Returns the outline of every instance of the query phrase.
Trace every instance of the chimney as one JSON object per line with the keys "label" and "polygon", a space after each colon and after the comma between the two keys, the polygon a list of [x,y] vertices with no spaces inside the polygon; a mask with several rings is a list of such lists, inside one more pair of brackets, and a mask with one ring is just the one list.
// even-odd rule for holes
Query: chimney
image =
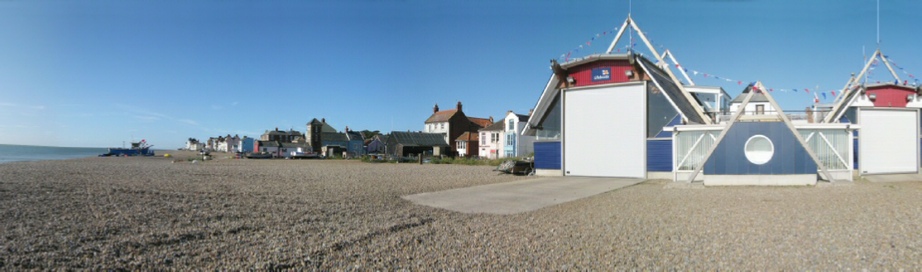
{"label": "chimney", "polygon": [[533,114],[534,109],[530,109],[528,113],[528,116],[534,115]]}
{"label": "chimney", "polygon": [[494,120],[492,116],[489,116],[489,121],[491,124],[495,121]]}
{"label": "chimney", "polygon": [[275,129],[275,131],[279,131],[277,126]]}
{"label": "chimney", "polygon": [[439,110],[439,108],[437,104],[435,104],[435,106],[433,108],[433,113],[437,113]]}
{"label": "chimney", "polygon": [[461,101],[458,101],[457,106],[457,111],[461,112],[462,110],[462,105]]}
{"label": "chimney", "polygon": [[345,129],[346,132],[349,132],[350,130],[348,126],[346,126]]}
{"label": "chimney", "polygon": [[326,122],[325,123],[325,118],[323,118],[322,117],[321,122],[325,124]]}

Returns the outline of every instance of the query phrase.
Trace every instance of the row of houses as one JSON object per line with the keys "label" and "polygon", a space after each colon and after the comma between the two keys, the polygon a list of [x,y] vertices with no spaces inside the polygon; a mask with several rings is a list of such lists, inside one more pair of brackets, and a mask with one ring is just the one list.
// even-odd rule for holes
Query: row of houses
{"label": "row of houses", "polygon": [[[860,81],[870,67],[879,60],[890,66],[878,49],[858,75],[850,78],[833,105],[817,105],[800,114],[786,114],[761,82],[750,83],[732,100],[721,87],[698,86],[682,71],[686,81],[681,81],[671,67],[679,66],[672,55],[673,65],[666,61],[667,52],[659,53],[629,16],[606,53],[592,55],[560,63],[553,60],[550,67],[553,72],[523,128],[522,134],[534,136],[535,167],[538,175],[647,178],[666,178],[684,182],[702,181],[707,185],[810,185],[820,180],[849,181],[856,172],[860,175],[906,173],[918,173],[921,161],[920,114],[922,88],[909,85],[890,69],[895,79],[892,83],[869,83]],[[652,54],[649,58],[630,50],[625,53],[612,53],[625,28],[633,28]]]}
{"label": "row of houses", "polygon": [[247,137],[225,136],[212,137],[205,143],[199,143],[194,137],[188,140],[186,150],[205,150],[222,152],[259,153],[270,154],[275,157],[291,157],[295,152],[306,153],[314,153],[329,157],[355,157],[367,154],[386,154],[397,157],[420,156],[460,156],[464,157],[497,158],[531,156],[534,136],[521,135],[529,116],[508,111],[503,119],[496,121],[492,116],[487,118],[469,117],[463,111],[463,104],[459,101],[454,109],[440,110],[436,103],[431,114],[423,123],[423,131],[394,131],[386,135],[366,135],[359,131],[354,131],[347,127],[341,132],[326,122],[326,118],[314,119],[307,123],[304,132],[292,129],[284,130],[275,129],[266,131],[257,139]]}
{"label": "row of houses", "polygon": [[492,116],[487,118],[469,117],[463,111],[463,104],[459,101],[454,109],[440,110],[437,104],[433,107],[432,113],[424,122],[423,130],[415,132],[392,132],[385,140],[387,153],[391,155],[401,157],[421,155],[430,156],[456,156],[474,158],[487,158],[491,159],[513,157],[523,157],[532,155],[532,147],[535,137],[521,134],[529,116],[508,111],[503,119],[496,121]]}

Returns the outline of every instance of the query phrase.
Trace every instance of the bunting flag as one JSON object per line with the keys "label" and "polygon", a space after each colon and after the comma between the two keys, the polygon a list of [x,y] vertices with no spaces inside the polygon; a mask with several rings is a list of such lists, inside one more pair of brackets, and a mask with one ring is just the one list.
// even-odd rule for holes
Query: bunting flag
{"label": "bunting flag", "polygon": [[[716,80],[722,80],[729,83],[735,82],[741,86],[744,80],[735,80],[709,73],[688,68],[676,63],[676,67],[687,72],[691,71],[691,75],[697,76],[701,76],[704,78],[712,78]],[[816,88],[811,91],[815,94],[815,99],[819,99],[821,94],[823,100],[829,99],[831,94],[832,97],[836,97],[840,94],[835,90],[823,91],[818,88]],[[920,79],[905,71],[903,72],[908,75],[913,79],[912,81],[906,80],[903,81],[903,85],[920,86]],[[800,92],[798,88],[779,88],[778,92]],[[811,92],[810,88],[802,88],[804,94],[810,94]],[[848,89],[852,88],[854,84],[850,83],[844,88]],[[748,86],[754,86],[755,82],[750,82]],[[768,92],[774,92],[774,88],[769,88]],[[898,67],[890,59],[892,66]],[[895,81],[892,83],[899,85],[899,81]],[[871,74],[870,70],[874,70],[871,68],[868,73]],[[902,72],[902,67],[899,67]],[[880,81],[876,82],[880,84]]]}
{"label": "bunting flag", "polygon": [[[569,62],[572,55],[582,50],[588,50],[594,40],[603,36],[616,33],[620,28],[615,27],[610,30],[608,30],[592,35],[584,44],[580,44],[572,50],[560,55],[559,59]],[[716,80],[722,80],[728,83],[736,82],[739,87],[744,80],[736,80],[716,75],[712,73],[707,73],[697,70],[689,69],[676,62],[675,68],[695,76],[701,76],[705,78],[712,78]],[[913,74],[907,71],[893,60],[887,55],[881,55],[882,58],[887,60],[890,65],[900,71],[913,81],[904,80],[903,85],[919,86],[922,82]],[[820,93],[824,100],[828,98],[827,92],[836,98],[838,94],[835,90],[823,91],[814,88],[814,100],[818,102]],[[874,58],[870,65],[866,74],[869,78],[873,78],[875,74],[874,71],[880,64],[880,58]],[[627,52],[637,45],[632,36],[628,45],[616,48],[617,52],[621,53],[623,48]],[[798,92],[797,88],[779,88],[779,92]],[[664,49],[663,45],[655,43],[652,39],[648,39],[653,45]],[[804,94],[810,94],[809,88],[803,88]],[[893,84],[899,85],[899,80],[894,80]],[[748,86],[754,86],[755,82],[750,82]],[[768,92],[774,92],[774,88],[769,88]],[[852,88],[852,84],[849,84],[846,89]],[[753,88],[757,91],[762,92],[757,88]],[[875,82],[880,83],[880,79]],[[648,37],[650,33],[646,33]]]}

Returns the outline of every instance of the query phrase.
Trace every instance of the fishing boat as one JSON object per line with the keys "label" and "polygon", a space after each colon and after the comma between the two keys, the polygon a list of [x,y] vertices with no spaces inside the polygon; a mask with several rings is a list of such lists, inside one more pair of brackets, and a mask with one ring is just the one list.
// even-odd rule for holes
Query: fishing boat
{"label": "fishing boat", "polygon": [[116,156],[154,156],[154,151],[150,148],[154,145],[148,145],[146,141],[142,139],[140,142],[132,142],[130,148],[108,148],[108,152],[103,154],[98,155],[101,157]]}

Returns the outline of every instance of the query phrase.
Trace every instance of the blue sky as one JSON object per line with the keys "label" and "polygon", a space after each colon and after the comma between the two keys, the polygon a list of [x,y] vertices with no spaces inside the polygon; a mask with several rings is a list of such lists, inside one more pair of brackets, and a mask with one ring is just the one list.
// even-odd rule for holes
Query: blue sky
{"label": "blue sky", "polygon": [[[1,1],[0,11],[0,144],[17,144],[94,147],[120,146],[123,141],[145,139],[159,148],[180,148],[188,137],[203,138],[227,134],[256,137],[269,128],[303,130],[311,118],[324,118],[337,129],[421,130],[435,103],[445,110],[462,100],[466,115],[479,117],[502,116],[508,110],[524,113],[534,106],[549,76],[548,61],[583,45],[572,57],[603,52],[614,36],[602,35],[587,46],[592,37],[620,26],[629,12],[628,1],[403,1]],[[656,45],[672,50],[685,68],[745,82],[760,80],[769,88],[836,90],[842,88],[851,73],[858,73],[863,65],[862,46],[869,55],[876,47],[876,0],[822,1],[715,0],[709,1],[650,0],[633,2],[632,16]],[[881,0],[881,50],[900,66],[903,80],[911,73],[922,73],[922,56],[919,52],[922,2],[911,0]],[[773,93],[786,110],[804,110],[814,98],[802,92]],[[743,86],[700,76],[692,78],[700,85],[720,85],[734,97]],[[892,80],[882,69],[877,69],[871,79]]]}

